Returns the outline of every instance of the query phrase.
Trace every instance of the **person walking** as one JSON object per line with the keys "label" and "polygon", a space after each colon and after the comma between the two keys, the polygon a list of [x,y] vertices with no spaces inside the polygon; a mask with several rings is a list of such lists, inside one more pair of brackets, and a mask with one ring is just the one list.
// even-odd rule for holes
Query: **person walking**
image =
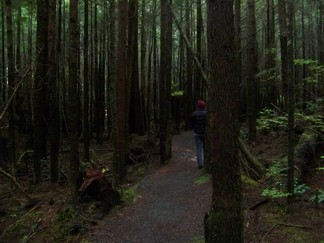
{"label": "person walking", "polygon": [[207,118],[207,114],[206,105],[204,101],[202,100],[198,100],[197,106],[197,110],[193,112],[192,117],[192,126],[195,136],[196,147],[197,153],[197,159],[198,167],[199,169],[203,168],[204,163],[203,158],[203,151],[205,139],[206,124]]}

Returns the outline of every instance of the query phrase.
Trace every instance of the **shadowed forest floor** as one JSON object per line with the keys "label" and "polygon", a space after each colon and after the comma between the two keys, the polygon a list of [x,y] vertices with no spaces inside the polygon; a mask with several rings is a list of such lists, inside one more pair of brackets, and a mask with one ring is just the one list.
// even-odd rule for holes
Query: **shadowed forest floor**
{"label": "shadowed forest floor", "polygon": [[[98,211],[98,203],[82,204],[78,211],[71,210],[69,198],[69,189],[67,184],[52,185],[47,181],[36,187],[28,186],[28,181],[19,180],[29,194],[38,199],[37,203],[26,208],[26,201],[7,179],[0,175],[1,184],[0,189],[1,194],[0,203],[0,242],[130,242],[193,242],[204,242],[203,220],[205,213],[209,211],[212,191],[210,176],[197,168],[193,135],[190,131],[173,136],[173,157],[165,166],[159,167],[159,157],[157,152],[152,152],[148,162],[144,165],[135,165],[129,169],[128,183],[124,185],[125,189],[132,189],[134,194],[132,200],[121,206],[114,208],[108,215],[104,212]],[[260,194],[268,183],[265,179],[258,182],[245,181],[243,186],[244,226],[244,242],[297,242],[324,243],[324,215],[323,204],[315,205],[310,203],[309,199],[312,194],[306,193],[296,199],[291,214],[286,214],[286,204],[284,199],[266,199]],[[248,144],[249,150],[260,160],[266,164],[283,157],[286,152],[286,135],[274,135],[268,134],[259,136],[254,144]],[[98,165],[104,166],[111,163],[111,151],[106,144],[100,147],[92,148],[95,153],[94,160]],[[323,169],[307,175],[303,180],[311,189],[324,189]]]}
{"label": "shadowed forest floor", "polygon": [[[103,220],[93,233],[90,241],[99,242],[204,242],[203,220],[205,213],[209,211],[212,191],[211,186],[211,180],[205,180],[209,175],[204,175],[202,171],[197,169],[193,136],[192,132],[186,132],[173,137],[173,158],[168,164],[160,168],[153,174],[146,177],[138,184],[136,201],[133,205],[125,207],[114,212]],[[293,214],[285,215],[285,200],[279,200],[267,201],[255,209],[249,209],[266,199],[260,195],[263,188],[261,181],[259,184],[253,185],[244,184],[244,194],[245,242],[324,242],[324,230],[323,205],[316,206],[309,204],[307,200],[299,199],[293,206]],[[285,150],[285,138],[278,137],[274,140],[268,137],[260,137],[259,141],[251,145],[250,149],[260,157],[269,160],[273,160],[279,158]],[[323,187],[323,177],[319,174],[307,180]]]}

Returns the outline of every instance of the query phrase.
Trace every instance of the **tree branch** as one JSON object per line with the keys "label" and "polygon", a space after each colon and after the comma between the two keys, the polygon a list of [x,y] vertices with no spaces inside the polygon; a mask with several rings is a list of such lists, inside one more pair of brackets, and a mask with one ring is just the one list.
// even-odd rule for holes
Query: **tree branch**
{"label": "tree branch", "polygon": [[25,192],[21,186],[17,181],[15,177],[11,176],[10,174],[6,172],[1,168],[0,169],[0,173],[1,173],[11,180],[14,184],[24,195],[28,200],[32,200],[32,198]]}
{"label": "tree branch", "polygon": [[195,53],[191,44],[189,40],[184,32],[181,27],[177,19],[171,3],[168,0],[168,5],[169,3],[170,7],[174,21],[176,25],[179,30],[181,36],[185,42],[186,45],[188,49],[189,49],[194,61],[196,64],[203,78],[204,83],[208,89],[209,84],[209,80],[200,62],[197,57],[196,53]]}

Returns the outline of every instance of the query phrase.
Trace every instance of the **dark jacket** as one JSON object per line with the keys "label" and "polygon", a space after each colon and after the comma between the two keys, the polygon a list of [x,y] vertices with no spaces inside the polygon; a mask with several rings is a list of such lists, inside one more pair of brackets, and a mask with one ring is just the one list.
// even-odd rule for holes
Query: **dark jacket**
{"label": "dark jacket", "polygon": [[204,109],[199,109],[194,112],[193,111],[192,118],[192,127],[195,133],[199,135],[205,135],[206,127],[207,115],[207,111]]}

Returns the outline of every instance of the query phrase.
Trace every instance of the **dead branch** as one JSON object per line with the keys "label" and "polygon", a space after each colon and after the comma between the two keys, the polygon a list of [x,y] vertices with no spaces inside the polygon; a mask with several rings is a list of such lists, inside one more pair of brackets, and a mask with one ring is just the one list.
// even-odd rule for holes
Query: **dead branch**
{"label": "dead branch", "polygon": [[279,225],[289,227],[301,228],[306,229],[312,229],[312,227],[302,225],[298,225],[286,223],[279,223]]}
{"label": "dead branch", "polygon": [[271,231],[277,226],[279,225],[277,224],[273,225],[269,230],[269,232],[268,230],[262,238],[261,241],[263,243],[265,238],[268,234],[270,234]]}
{"label": "dead branch", "polygon": [[9,99],[6,105],[0,115],[0,122],[3,118],[5,113],[9,107],[9,106],[13,100],[21,85],[24,80],[24,76],[25,78],[29,72],[30,73],[32,69],[33,65],[30,65],[25,72],[21,79],[16,85],[13,90]]}
{"label": "dead branch", "polygon": [[14,184],[23,194],[28,200],[32,200],[32,198],[25,192],[21,186],[17,181],[15,177],[11,176],[10,174],[6,172],[1,168],[0,167],[0,172],[12,181]]}
{"label": "dead branch", "polygon": [[17,220],[12,223],[8,226],[7,227],[8,229],[16,224],[22,220],[22,219],[35,210],[41,206],[39,204],[35,206],[23,215]]}
{"label": "dead branch", "polygon": [[265,199],[257,203],[248,209],[251,210],[252,210],[252,211],[264,204],[268,202],[268,199]]}
{"label": "dead branch", "polygon": [[258,177],[260,177],[265,173],[265,169],[263,165],[254,157],[246,147],[242,140],[240,138],[239,141],[239,147],[241,152],[251,166],[248,166],[253,168],[253,170],[252,171],[254,175],[258,175]]}
{"label": "dead branch", "polygon": [[185,42],[185,43],[191,54],[195,63],[197,66],[203,78],[204,83],[208,88],[209,84],[209,80],[200,62],[197,57],[196,53],[195,53],[191,44],[185,33],[182,29],[177,19],[176,15],[170,2],[168,2],[171,10],[174,21],[176,25],[179,30],[181,36]]}

